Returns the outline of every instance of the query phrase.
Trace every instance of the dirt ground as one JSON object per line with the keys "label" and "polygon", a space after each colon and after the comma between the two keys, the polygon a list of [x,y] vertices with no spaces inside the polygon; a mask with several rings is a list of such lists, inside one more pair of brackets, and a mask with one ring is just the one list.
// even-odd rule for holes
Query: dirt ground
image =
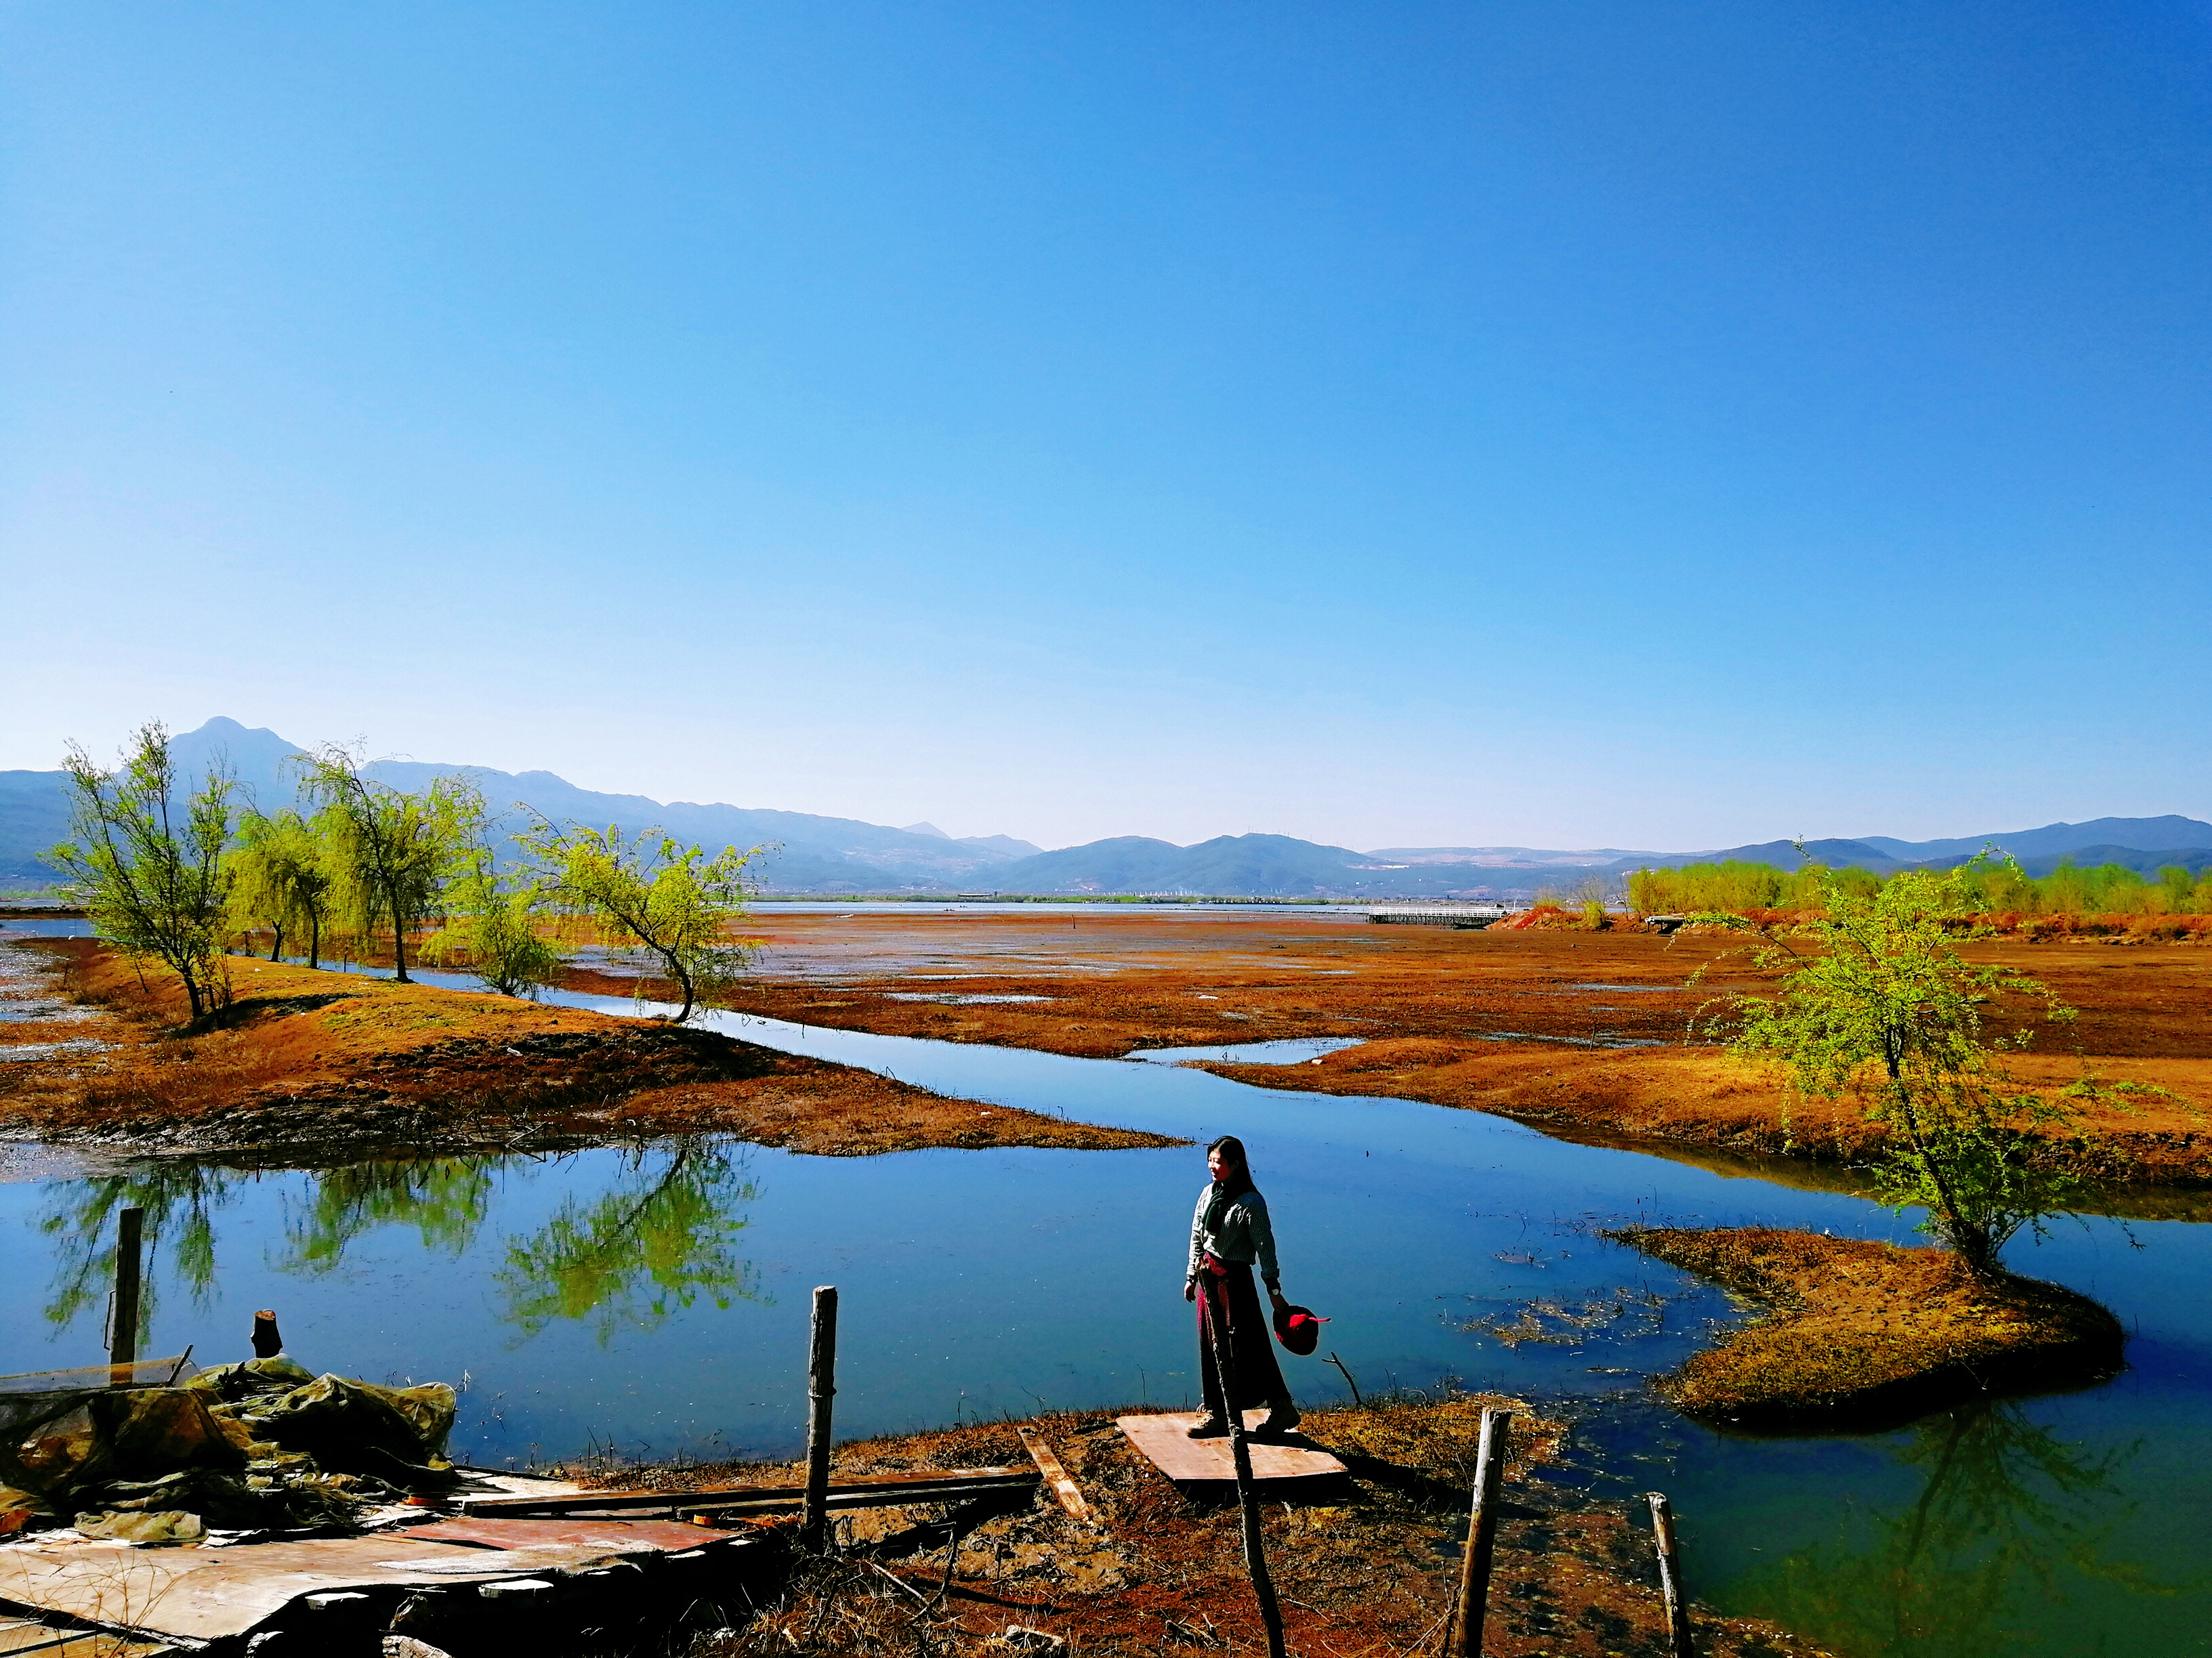
{"label": "dirt ground", "polygon": [[[690,1658],[763,1658],[771,1653],[979,1655],[1011,1650],[1008,1629],[1034,1629],[1064,1639],[1071,1655],[1247,1654],[1266,1649],[1242,1555],[1234,1491],[1206,1494],[1170,1483],[1102,1415],[1066,1414],[1032,1420],[1076,1481],[1095,1516],[1088,1525],[1071,1520],[1045,1492],[1009,1511],[938,1507],[860,1511],[838,1521],[842,1556],[800,1568],[787,1597],[745,1628],[699,1642]],[[1350,1477],[1299,1490],[1285,1483],[1267,1490],[1261,1523],[1291,1651],[1314,1658],[1402,1658],[1439,1652],[1462,1544],[1483,1405],[1516,1409],[1484,1649],[1489,1655],[1662,1658],[1668,1648],[1650,1532],[1617,1506],[1589,1502],[1558,1475],[1566,1428],[1498,1396],[1457,1396],[1312,1412],[1304,1431],[1346,1464]],[[833,1467],[840,1473],[1029,1464],[1011,1421],[840,1446]],[[1734,1658],[1809,1658],[1817,1649],[1772,1625],[1720,1618],[1700,1606],[1695,1614],[1700,1650]],[[605,1484],[680,1490],[732,1483],[801,1483],[799,1467],[725,1465],[611,1473]]]}
{"label": "dirt ground", "polygon": [[[1771,981],[1750,969],[1741,937],[1665,937],[1641,931],[1480,931],[1367,923],[1356,914],[1334,916],[1161,911],[1106,916],[857,910],[849,914],[779,913],[766,908],[750,924],[763,949],[758,971],[733,1003],[748,1011],[844,1028],[1109,1058],[1141,1048],[1210,1046],[1299,1036],[1358,1037],[1364,1045],[1298,1066],[1215,1066],[1252,1083],[1331,1093],[1390,1095],[1504,1114],[1574,1138],[1660,1140],[1725,1151],[1837,1161],[1863,1157],[1875,1142],[1855,1101],[1790,1108],[1777,1079],[1690,1035],[1730,993],[1762,991]],[[2028,1078],[2063,1087],[2089,1068],[2107,1080],[2150,1082],[2183,1097],[2097,1113],[2075,1154],[2097,1179],[2212,1185],[2212,950],[2197,944],[2005,939],[1970,944],[1966,953],[2039,976],[2079,1013],[2071,1023],[2045,1027],[2018,1067]],[[1997,1031],[2031,1023],[2027,1010],[1997,1007],[1990,1019]]]}
{"label": "dirt ground", "polygon": [[0,985],[0,1133],[159,1151],[312,1162],[380,1154],[538,1150],[665,1135],[721,1134],[821,1155],[865,1155],[927,1147],[1046,1145],[1103,1150],[1179,1144],[1172,1139],[946,1097],[859,1070],[738,1042],[712,1033],[471,993],[240,958],[228,962],[236,997],[221,1024],[194,1028],[172,976],[137,971],[88,939],[10,942]]}

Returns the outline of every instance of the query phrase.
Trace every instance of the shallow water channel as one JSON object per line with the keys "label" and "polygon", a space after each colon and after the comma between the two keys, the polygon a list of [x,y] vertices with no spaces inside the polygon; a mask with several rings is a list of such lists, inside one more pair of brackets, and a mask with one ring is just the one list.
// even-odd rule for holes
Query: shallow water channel
{"label": "shallow water channel", "polygon": [[[1241,1134],[1277,1220],[1287,1293],[1331,1318],[1322,1339],[1369,1392],[1461,1382],[1525,1394],[1576,1411],[1613,1491],[1665,1489],[1680,1514],[1692,1591],[1730,1612],[1765,1615],[1854,1654],[2181,1654],[2212,1647],[2212,1231],[2197,1224],[2090,1219],[2014,1246],[2014,1266],[2098,1296],[2130,1326],[2131,1369],[2105,1388],[1938,1417],[1896,1433],[1841,1438],[1756,1439],[1714,1434],[1644,1400],[1643,1378],[1679,1362],[1730,1309],[1717,1292],[1595,1234],[1620,1220],[1786,1224],[1904,1241],[1911,1226],[1856,1196],[1552,1139],[1503,1120],[1422,1104],[1259,1090],[1188,1069],[858,1034],[714,1014],[727,1035],[875,1070],[949,1095],[1190,1137]],[[454,1453],[478,1463],[562,1458],[597,1442],[630,1456],[790,1455],[800,1442],[809,1290],[841,1286],[838,1430],[856,1436],[1010,1412],[1190,1399],[1194,1329],[1180,1292],[1190,1208],[1204,1175],[1197,1148],[1108,1153],[1012,1149],[824,1159],[720,1141],[625,1151],[249,1174],[188,1163],[97,1170],[40,1156],[0,1163],[0,1237],[7,1240],[0,1308],[12,1371],[99,1358],[114,1210],[142,1203],[155,1241],[151,1351],[238,1357],[255,1308],[277,1308],[290,1352],[309,1365],[376,1378],[453,1380],[465,1388]],[[1284,1360],[1303,1400],[1345,1397],[1344,1379],[1322,1359]],[[627,1014],[631,1001],[563,995],[561,1001]]]}

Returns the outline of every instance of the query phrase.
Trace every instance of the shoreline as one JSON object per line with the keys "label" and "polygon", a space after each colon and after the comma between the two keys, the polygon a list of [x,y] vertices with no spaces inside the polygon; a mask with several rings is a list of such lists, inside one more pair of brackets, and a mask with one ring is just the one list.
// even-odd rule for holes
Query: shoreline
{"label": "shoreline", "polygon": [[[1114,1428],[1115,1412],[1061,1412],[839,1443],[832,1475],[1030,1464],[1019,1428],[1039,1434],[1073,1478],[1094,1517],[1076,1522],[1043,1491],[1008,1502],[856,1511],[839,1525],[842,1557],[800,1567],[785,1593],[744,1629],[694,1647],[690,1658],[748,1658],[817,1648],[806,1633],[836,1631],[828,1650],[905,1650],[924,1621],[941,1653],[999,1652],[1008,1625],[1041,1630],[1097,1658],[1187,1651],[1261,1649],[1261,1629],[1242,1560],[1233,1496],[1170,1483]],[[1663,1645],[1665,1624],[1649,1536],[1624,1503],[1594,1500],[1559,1476],[1570,1427],[1503,1394],[1464,1394],[1440,1400],[1387,1400],[1309,1411],[1301,1436],[1336,1453],[1350,1472],[1316,1488],[1267,1489],[1261,1525],[1292,1651],[1400,1655],[1433,1642],[1455,1592],[1481,1408],[1486,1404],[1514,1410],[1484,1649],[1510,1658],[1597,1658]],[[589,1473],[591,1485],[676,1491],[726,1483],[802,1484],[804,1465],[736,1463],[618,1468]],[[1700,1651],[1729,1658],[1819,1658],[1824,1650],[1768,1622],[1724,1617],[1702,1604],[1693,1608]],[[886,1575],[906,1592],[884,1595]]]}
{"label": "shoreline", "polygon": [[1176,1139],[954,1098],[830,1061],[780,1053],[706,1030],[243,957],[228,959],[235,995],[221,1023],[185,1027],[182,991],[134,970],[88,939],[38,939],[30,945],[52,962],[66,1007],[52,1018],[15,1021],[9,1033],[45,1053],[0,1066],[0,1132],[116,1153],[318,1163],[381,1157],[555,1151],[676,1137],[727,1136],[813,1156],[869,1156],[908,1150],[1038,1146],[1100,1151],[1176,1146]]}

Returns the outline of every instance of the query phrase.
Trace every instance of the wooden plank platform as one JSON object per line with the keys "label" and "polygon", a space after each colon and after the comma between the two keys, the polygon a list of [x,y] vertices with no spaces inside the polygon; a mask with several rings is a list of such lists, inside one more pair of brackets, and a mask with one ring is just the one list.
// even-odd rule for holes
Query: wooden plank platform
{"label": "wooden plank platform", "polygon": [[[453,1501],[455,1509],[471,1516],[544,1517],[559,1515],[748,1513],[766,1514],[798,1510],[803,1506],[804,1487],[789,1485],[718,1487],[686,1491],[600,1491],[544,1497],[462,1495]],[[1035,1467],[995,1467],[978,1469],[927,1470],[848,1477],[828,1484],[826,1506],[830,1509],[896,1506],[955,1501],[1034,1485],[1041,1476]]]}
{"label": "wooden plank platform", "polygon": [[394,1533],[213,1547],[142,1549],[97,1542],[0,1548],[0,1600],[87,1622],[197,1643],[240,1637],[305,1594],[496,1580],[582,1569],[611,1558],[671,1552],[669,1543],[687,1543],[690,1548],[744,1546],[736,1540],[685,1526],[663,1525],[647,1531],[632,1523],[556,1526],[545,1541],[529,1541],[519,1526],[491,1545],[479,1523],[465,1523],[441,1542],[435,1524]]}
{"label": "wooden plank platform", "polygon": [[[1116,1425],[1131,1442],[1170,1479],[1181,1482],[1234,1481],[1235,1469],[1228,1436],[1191,1440],[1186,1431],[1200,1419],[1197,1412],[1127,1416],[1116,1418]],[[1343,1463],[1297,1433],[1279,1440],[1248,1439],[1255,1478],[1257,1481],[1304,1479],[1345,1474]],[[1266,1418],[1266,1410],[1246,1412],[1247,1432]]]}

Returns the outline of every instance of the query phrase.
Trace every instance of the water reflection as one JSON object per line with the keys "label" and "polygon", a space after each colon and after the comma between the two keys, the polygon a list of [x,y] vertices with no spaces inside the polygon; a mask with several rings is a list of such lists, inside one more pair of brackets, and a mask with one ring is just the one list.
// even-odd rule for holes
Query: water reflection
{"label": "water reflection", "polygon": [[[214,1288],[216,1267],[215,1213],[234,1200],[234,1188],[245,1178],[232,1172],[202,1165],[162,1164],[64,1184],[37,1223],[41,1232],[54,1240],[52,1285],[44,1314],[57,1328],[65,1327],[89,1306],[106,1309],[113,1278],[117,1220],[122,1210],[136,1207],[145,1211],[143,1236],[149,1263],[161,1259],[165,1247],[171,1275],[203,1303]],[[143,1338],[159,1307],[159,1275],[149,1270],[142,1281],[138,1334]]]}
{"label": "water reflection", "polygon": [[749,1222],[739,1208],[757,1199],[758,1190],[726,1147],[694,1140],[665,1143],[626,1153],[616,1183],[586,1201],[570,1193],[550,1221],[527,1237],[507,1240],[503,1264],[492,1275],[506,1321],[514,1329],[510,1347],[528,1340],[558,1319],[589,1323],[603,1347],[622,1328],[650,1330],[676,1309],[689,1308],[703,1295],[718,1309],[763,1297],[755,1268],[736,1253],[735,1240]]}
{"label": "water reflection", "polygon": [[339,1266],[348,1245],[369,1232],[393,1224],[414,1227],[424,1248],[458,1259],[474,1242],[505,1160],[456,1158],[405,1163],[372,1163],[315,1173],[307,1200],[291,1207],[285,1222],[289,1249],[281,1270],[313,1273],[327,1272]]}
{"label": "water reflection", "polygon": [[246,1173],[209,1165],[159,1164],[48,1186],[37,1226],[52,1242],[53,1274],[44,1315],[58,1331],[108,1303],[119,1212],[142,1208],[149,1265],[142,1293],[142,1335],[155,1319],[164,1274],[204,1307],[214,1295],[218,1274],[219,1217],[264,1180],[284,1183],[283,1247],[267,1250],[266,1266],[291,1277],[332,1274],[364,1238],[390,1227],[414,1230],[424,1252],[458,1262],[475,1247],[503,1187],[554,1181],[567,1187],[544,1223],[501,1236],[489,1278],[493,1314],[509,1327],[511,1348],[565,1321],[589,1327],[603,1346],[622,1330],[647,1330],[703,1299],[719,1309],[763,1298],[757,1271],[737,1248],[759,1193],[738,1145],[681,1139],[622,1151],[551,1160],[501,1157],[358,1163],[316,1172]]}
{"label": "water reflection", "polygon": [[1910,1654],[1915,1658],[1979,1658],[2003,1644],[1996,1632],[2044,1623],[2088,1636],[2069,1612],[2069,1594],[2086,1577],[2132,1594],[2167,1596],[2204,1586],[2162,1583],[2113,1552],[2116,1536],[2136,1515],[2120,1476],[2142,1449],[2140,1442],[2099,1450],[2068,1444],[2029,1419],[2020,1405],[1984,1403],[1928,1418],[1915,1426],[1896,1455],[1926,1475],[1915,1500],[1888,1513],[1847,1509],[1832,1540],[1811,1545],[1747,1577],[1737,1588],[1750,1606],[1812,1638],[1856,1654]]}

